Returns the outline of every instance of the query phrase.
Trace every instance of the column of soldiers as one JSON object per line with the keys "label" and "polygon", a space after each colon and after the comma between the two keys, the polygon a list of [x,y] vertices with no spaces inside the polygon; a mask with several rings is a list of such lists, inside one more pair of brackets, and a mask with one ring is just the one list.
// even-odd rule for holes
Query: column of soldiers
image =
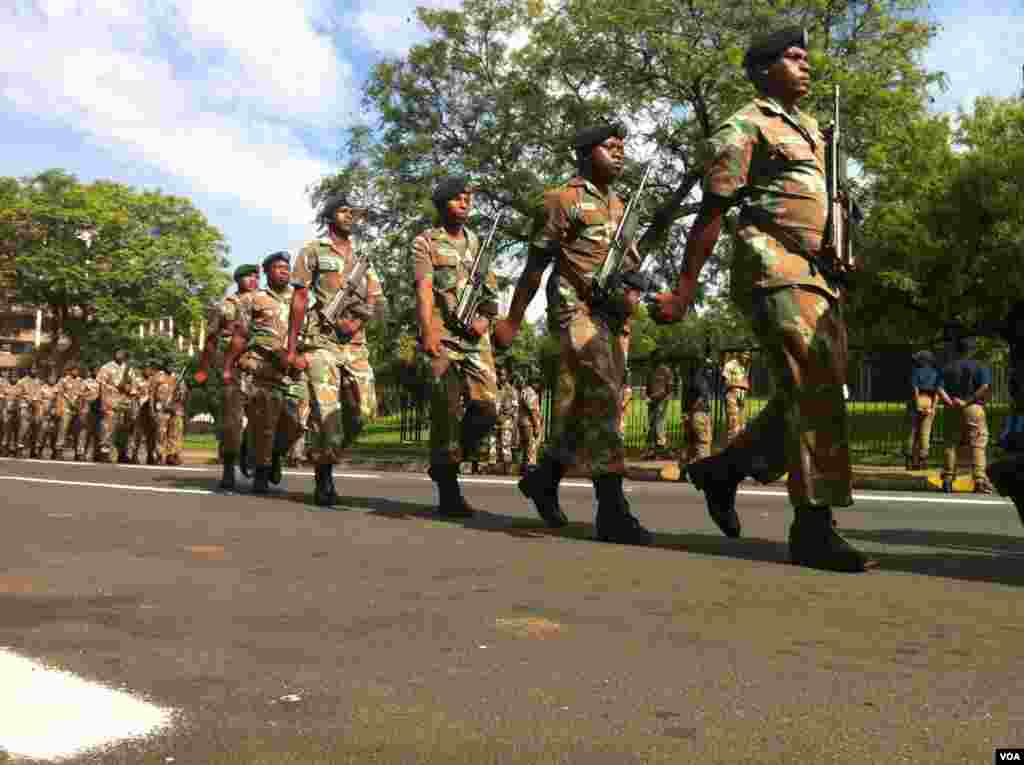
{"label": "column of soldiers", "polygon": [[113,360],[99,369],[94,377],[91,369],[73,363],[66,365],[63,376],[43,378],[42,366],[37,364],[15,383],[4,378],[0,386],[0,453],[6,456],[79,461],[94,459],[101,462],[140,463],[140,449],[145,449],[148,464],[179,464],[183,446],[185,392],[171,374],[148,362],[139,370],[129,367],[125,351],[119,351]]}

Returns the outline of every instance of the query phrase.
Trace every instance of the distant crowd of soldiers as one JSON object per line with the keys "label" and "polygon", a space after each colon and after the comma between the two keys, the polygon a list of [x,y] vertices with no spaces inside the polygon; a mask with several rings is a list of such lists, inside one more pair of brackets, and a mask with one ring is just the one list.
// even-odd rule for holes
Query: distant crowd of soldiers
{"label": "distant crowd of soldiers", "polygon": [[0,455],[20,458],[131,463],[179,465],[184,444],[186,388],[182,381],[156,361],[146,360],[135,366],[130,365],[126,351],[117,351],[114,359],[96,369],[73,362],[66,365],[61,376],[45,374],[43,365],[38,363],[18,378],[11,371],[0,377]]}

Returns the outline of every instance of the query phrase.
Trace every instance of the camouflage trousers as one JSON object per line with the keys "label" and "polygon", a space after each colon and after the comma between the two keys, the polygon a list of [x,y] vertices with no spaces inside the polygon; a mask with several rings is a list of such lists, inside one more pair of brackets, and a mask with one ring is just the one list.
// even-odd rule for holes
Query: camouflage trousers
{"label": "camouflage trousers", "polygon": [[844,507],[852,505],[848,418],[843,392],[848,364],[847,331],[841,303],[814,288],[788,287],[756,292],[752,302],[746,305],[756,336],[768,359],[775,385],[775,396],[720,455],[745,474],[763,482],[776,480],[788,472],[787,488],[793,507]]}
{"label": "camouflage trousers", "polygon": [[943,480],[955,480],[959,461],[970,466],[972,477],[975,481],[984,480],[987,484],[986,469],[987,462],[986,453],[989,437],[985,407],[973,403],[959,410],[947,409],[946,425],[947,429],[944,454],[944,465],[941,476]]}
{"label": "camouflage trousers", "polygon": [[314,465],[336,464],[341,460],[343,451],[355,442],[371,415],[369,385],[372,378],[368,349],[363,345],[348,344],[329,348],[308,349],[303,352],[307,362],[306,376],[307,386],[306,394],[310,403],[310,416],[308,421],[307,457]]}
{"label": "camouflage trousers", "polygon": [[[302,435],[296,439],[290,450],[288,455],[289,461],[300,465],[306,458],[306,430],[308,423],[310,411],[310,402],[307,396],[303,395],[297,390],[291,396],[297,400],[297,415],[299,425]],[[300,384],[305,385],[304,379]]]}
{"label": "camouflage trousers", "polygon": [[515,420],[509,417],[499,416],[496,431],[496,438],[499,451],[499,461],[510,465],[513,461],[513,448],[515,444],[516,426]]}
{"label": "camouflage trousers", "polygon": [[521,461],[523,464],[536,465],[538,461],[538,454],[540,439],[540,433],[539,429],[535,428],[533,422],[529,420],[520,420],[518,425],[519,431],[519,440],[521,451]]}
{"label": "camouflage trousers", "polygon": [[242,377],[243,373],[239,372],[238,379],[234,379],[231,385],[225,386],[224,393],[222,419],[222,440],[221,444],[223,452],[237,457],[240,450],[243,428],[242,421],[246,406],[246,396],[244,392],[248,387],[248,381],[243,382]]}
{"label": "camouflage trousers", "polygon": [[648,400],[648,424],[647,445],[652,448],[665,448],[667,444],[667,435],[666,428],[669,400],[668,396],[663,398],[653,398]]}
{"label": "camouflage trousers", "polygon": [[270,467],[275,451],[285,455],[301,433],[298,415],[298,403],[296,392],[305,392],[305,386],[298,385],[284,374],[273,358],[250,350],[238,362],[239,368],[251,374],[251,387],[248,392],[246,405],[247,427],[251,460],[255,466]]}
{"label": "camouflage trousers", "polygon": [[95,449],[97,440],[97,431],[99,424],[96,410],[91,404],[79,412],[77,428],[74,435],[73,446],[76,458],[88,458],[91,453]]}
{"label": "camouflage trousers", "polygon": [[74,444],[74,438],[78,419],[76,411],[77,407],[71,408],[62,414],[53,417],[53,427],[54,431],[52,444],[53,454],[55,457],[63,453],[68,446]]}
{"label": "camouflage trousers", "polygon": [[711,456],[712,434],[712,427],[711,416],[706,408],[696,408],[690,410],[684,417],[683,424],[685,444],[680,450],[679,457],[680,467],[707,457]]}
{"label": "camouflage trousers", "polygon": [[728,388],[725,395],[726,429],[726,444],[731,443],[745,427],[746,422],[744,405],[747,391],[742,388]]}
{"label": "camouflage trousers", "polygon": [[911,424],[906,453],[915,460],[922,460],[927,459],[930,447],[931,433],[937,409],[936,393],[922,393],[911,404],[910,418]]}
{"label": "camouflage trousers", "polygon": [[175,405],[169,412],[168,420],[165,428],[161,433],[161,445],[158,449],[158,453],[162,456],[163,460],[170,458],[179,458],[184,448],[185,424],[185,412],[183,406]]}
{"label": "camouflage trousers", "polygon": [[98,454],[101,458],[109,457],[114,447],[117,434],[122,431],[121,423],[124,404],[120,395],[108,395],[100,398],[100,417],[96,437],[96,446]]}
{"label": "camouflage trousers", "polygon": [[[480,437],[475,444],[467,444],[467,453],[463,454],[463,430],[468,418],[479,412],[496,419],[497,381],[493,355],[488,337],[483,337],[476,347],[454,341],[443,340],[443,352],[439,358],[430,358],[421,354],[421,364],[426,366],[425,375],[429,386],[431,414],[430,427],[430,464],[457,465],[464,461],[484,461],[489,450],[486,444],[487,436]],[[463,394],[466,404],[464,413],[461,404]],[[496,442],[493,461],[496,461]]]}
{"label": "camouflage trousers", "polygon": [[31,452],[35,450],[35,443],[38,432],[38,424],[33,416],[31,402],[19,402],[17,409],[17,416],[13,448],[20,453],[25,452]]}
{"label": "camouflage trousers", "polygon": [[559,333],[560,352],[557,385],[552,409],[551,436],[545,455],[568,466],[578,460],[589,460],[592,475],[596,477],[608,474],[625,474],[624,439],[619,427],[621,416],[620,405],[625,363],[625,355],[621,338],[614,334],[602,318],[578,313]]}

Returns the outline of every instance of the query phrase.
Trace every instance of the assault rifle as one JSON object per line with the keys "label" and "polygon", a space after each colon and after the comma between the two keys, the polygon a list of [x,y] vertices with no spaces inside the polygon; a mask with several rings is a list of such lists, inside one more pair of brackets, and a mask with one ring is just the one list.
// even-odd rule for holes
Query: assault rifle
{"label": "assault rifle", "polygon": [[344,287],[335,294],[319,311],[322,317],[333,329],[339,341],[343,343],[350,341],[352,337],[341,333],[337,327],[337,319],[344,316],[353,305],[365,299],[361,292],[361,285],[371,265],[368,254],[365,250],[360,254],[356,255]]}
{"label": "assault rifle", "polygon": [[591,284],[591,302],[593,306],[603,308],[614,313],[621,313],[621,309],[616,307],[614,295],[620,286],[625,286],[645,293],[653,287],[653,282],[638,271],[623,272],[623,268],[627,252],[633,246],[638,222],[638,203],[645,189],[652,168],[649,162],[645,168],[639,185],[625,209],[609,248],[608,253]]}
{"label": "assault rifle", "polygon": [[503,215],[503,211],[497,215],[486,240],[478,249],[466,284],[463,288],[456,305],[454,319],[458,329],[466,333],[470,332],[476,314],[482,300],[487,276],[490,272],[494,259],[495,253],[491,246],[495,233]]}
{"label": "assault rifle", "polygon": [[846,159],[840,147],[839,86],[834,85],[833,120],[823,131],[826,140],[826,182],[828,198],[828,210],[822,246],[823,264],[819,264],[826,275],[845,285],[847,274],[857,270],[857,263],[852,248],[851,225],[860,221],[861,213],[846,189]]}

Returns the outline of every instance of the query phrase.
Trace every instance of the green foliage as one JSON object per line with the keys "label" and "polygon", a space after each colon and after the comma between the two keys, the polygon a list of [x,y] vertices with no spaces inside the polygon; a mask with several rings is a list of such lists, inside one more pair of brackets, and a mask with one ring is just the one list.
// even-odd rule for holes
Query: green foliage
{"label": "green foliage", "polygon": [[107,180],[84,184],[61,170],[48,170],[34,177],[19,180],[0,178],[0,237],[6,241],[0,257],[16,271],[18,300],[50,308],[58,331],[72,340],[72,356],[80,348],[130,341],[139,324],[158,317],[172,317],[180,328],[199,321],[205,306],[222,295],[231,278],[221,270],[227,266],[223,237],[188,200],[155,192],[140,191]]}

